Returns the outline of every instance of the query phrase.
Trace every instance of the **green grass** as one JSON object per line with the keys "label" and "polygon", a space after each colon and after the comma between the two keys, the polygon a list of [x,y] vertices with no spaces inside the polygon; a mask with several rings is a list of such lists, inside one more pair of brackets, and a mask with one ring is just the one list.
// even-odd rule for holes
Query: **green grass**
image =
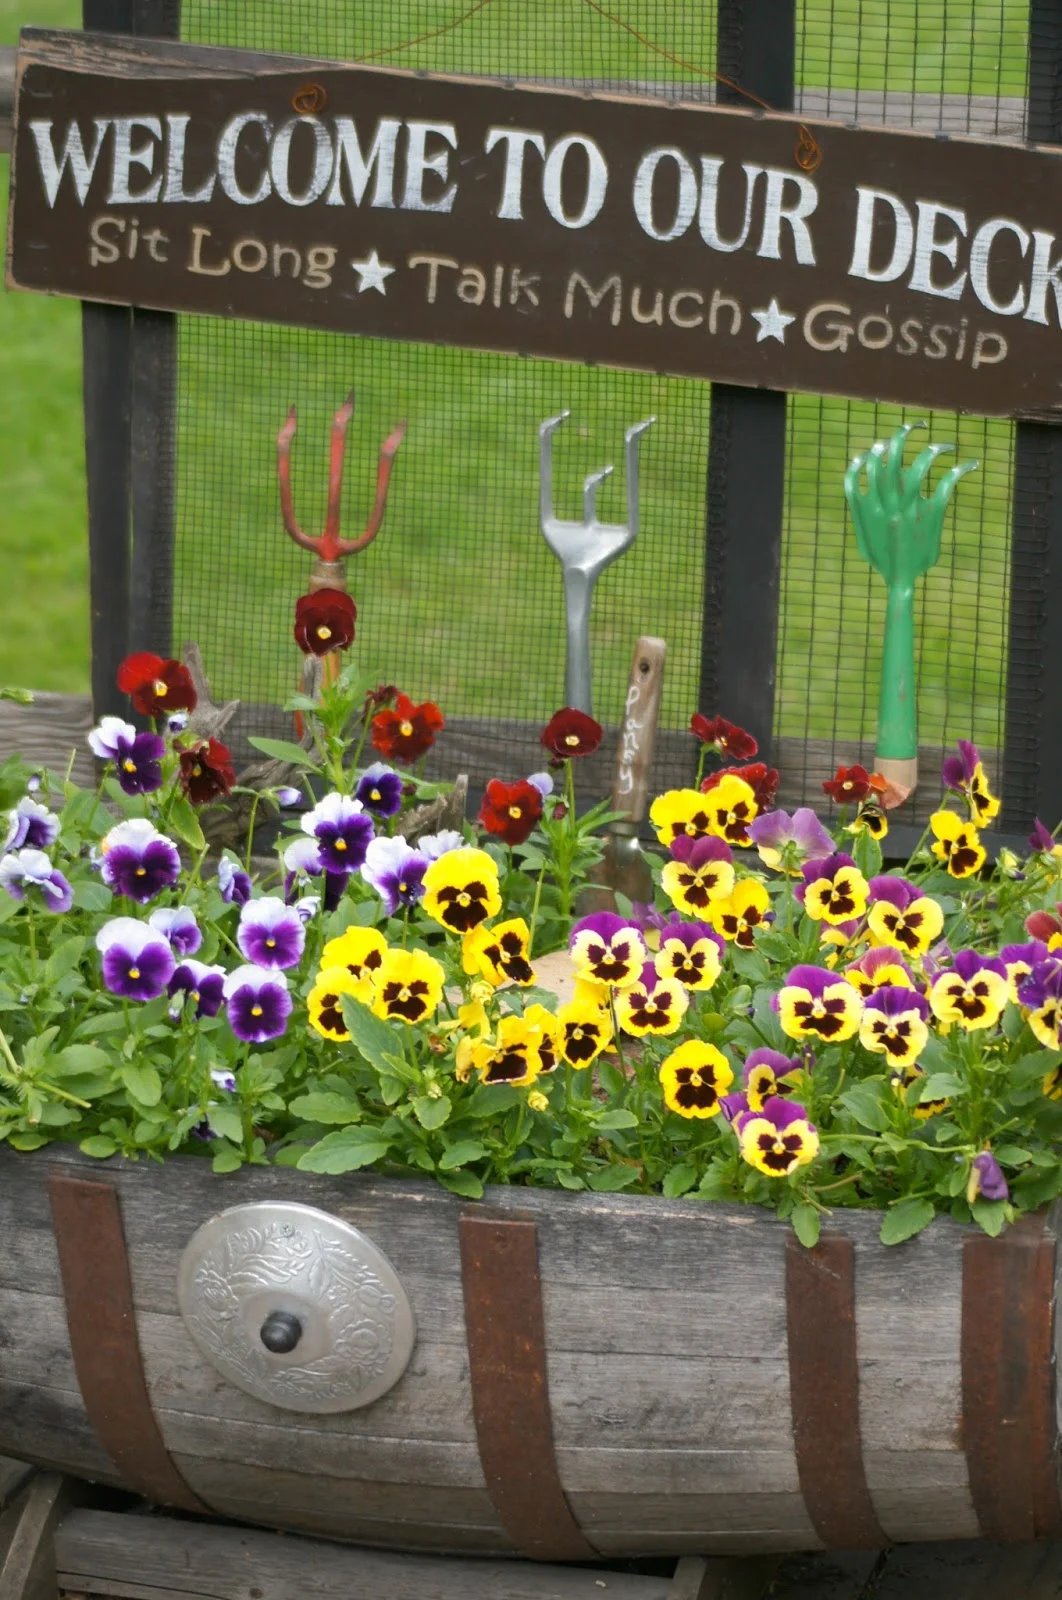
{"label": "green grass", "polygon": [[[574,516],[583,474],[620,456],[623,426],[653,411],[660,421],[643,443],[643,533],[634,551],[601,579],[593,641],[599,711],[616,715],[635,633],[656,631],[670,642],[664,722],[681,726],[693,705],[698,672],[708,388],[692,382],[182,318],[176,634],[198,636],[220,691],[276,699],[292,684],[289,608],[308,567],[279,529],[273,458],[275,430],[291,400],[301,409],[294,464],[299,514],[310,529],[320,526],[328,419],[351,382],[359,392],[347,473],[347,524],[358,527],[368,509],[377,445],[400,414],[410,418],[383,535],[353,568],[362,657],[418,695],[436,695],[451,712],[538,715],[555,705],[564,676],[559,574],[537,531],[536,423],[569,404],[575,415],[557,439],[557,512]],[[0,295],[0,548],[7,586],[0,618],[0,680],[77,690],[88,686],[88,602],[77,305],[36,296]],[[856,557],[846,522],[840,480],[849,454],[896,425],[895,410],[805,398],[793,401],[777,693],[783,733],[854,738],[873,729],[882,588]],[[924,586],[921,703],[924,737],[998,739],[1005,638],[1002,603],[1009,514],[1010,426],[963,420],[959,444],[985,466],[960,487],[942,564]],[[1017,0],[834,0],[800,0],[800,74],[804,84],[956,93],[1023,94],[1028,3]],[[690,79],[688,67],[666,61],[574,0],[493,0],[474,20],[412,50],[379,57],[393,65],[659,82]],[[304,7],[244,4],[245,44],[352,56],[349,0],[320,0],[314,45],[304,37]],[[610,9],[676,56],[711,69],[703,8],[643,0],[612,0]],[[464,0],[375,0],[358,8],[359,56],[440,27],[464,9]],[[233,13],[219,0],[184,0],[186,36],[219,41]],[[78,8],[66,0],[37,0],[34,22],[73,26]],[[25,0],[0,0],[0,44],[14,41]],[[623,516],[622,470],[602,493],[603,515]],[[938,418],[934,438],[954,433],[954,418]],[[6,198],[6,159],[0,158],[0,208]]]}

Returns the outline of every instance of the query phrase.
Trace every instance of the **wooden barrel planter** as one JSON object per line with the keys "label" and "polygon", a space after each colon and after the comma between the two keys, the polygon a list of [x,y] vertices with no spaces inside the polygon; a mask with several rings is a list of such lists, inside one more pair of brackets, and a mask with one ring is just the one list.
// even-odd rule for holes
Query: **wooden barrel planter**
{"label": "wooden barrel planter", "polygon": [[[837,1213],[810,1253],[775,1218],[751,1208],[627,1196],[496,1188],[482,1205],[464,1202],[436,1187],[359,1175],[330,1179],[269,1167],[218,1178],[204,1161],[94,1163],[65,1148],[22,1154],[0,1147],[0,1452],[142,1493],[156,1502],[277,1527],[399,1548],[582,1560],[616,1556],[858,1547],[925,1540],[1060,1536],[1054,1348],[1057,1234],[1049,1216],[1030,1217],[996,1240],[942,1219],[904,1246],[882,1247],[875,1213]],[[359,1408],[316,1415],[259,1399],[219,1371],[192,1337],[177,1296],[181,1260],[198,1229],[218,1212],[259,1202],[298,1202],[353,1225],[387,1255],[409,1300],[416,1328],[408,1365],[386,1393]],[[329,1298],[327,1263],[313,1292]]]}

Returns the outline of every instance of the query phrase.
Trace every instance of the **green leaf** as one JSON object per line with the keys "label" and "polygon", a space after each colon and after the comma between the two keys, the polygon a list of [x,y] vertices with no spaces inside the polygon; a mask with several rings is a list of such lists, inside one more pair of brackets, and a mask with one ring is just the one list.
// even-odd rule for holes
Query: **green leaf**
{"label": "green leaf", "polygon": [[389,1075],[381,1075],[379,1081],[379,1088],[381,1097],[385,1105],[392,1106],[398,1103],[405,1093],[405,1085],[398,1079]]}
{"label": "green leaf", "polygon": [[83,937],[77,936],[65,940],[54,949],[44,968],[44,978],[47,983],[54,983],[77,967],[85,947],[86,941]]}
{"label": "green leaf", "polygon": [[666,1198],[678,1198],[685,1194],[696,1184],[698,1175],[696,1166],[692,1163],[680,1162],[668,1170],[663,1179],[662,1190]]}
{"label": "green leaf", "polygon": [[474,1173],[463,1171],[441,1174],[438,1179],[439,1183],[448,1190],[463,1197],[473,1199],[480,1199],[484,1191],[483,1181]]}
{"label": "green leaf", "polygon": [[576,1191],[584,1190],[586,1185],[583,1179],[572,1171],[557,1169],[556,1178],[558,1184],[567,1190]]}
{"label": "green leaf", "polygon": [[74,1029],[74,1038],[94,1038],[96,1035],[126,1030],[126,1017],[119,1011],[88,1017]]}
{"label": "green leaf", "polygon": [[814,1207],[806,1203],[800,1203],[795,1206],[791,1214],[792,1227],[802,1245],[810,1249],[818,1243],[821,1225],[821,1213]]}
{"label": "green leaf", "polygon": [[435,1130],[442,1126],[449,1118],[452,1108],[452,1103],[446,1095],[435,1097],[424,1095],[412,1099],[413,1110],[419,1122],[426,1130]]}
{"label": "green leaf", "polygon": [[439,1171],[450,1171],[482,1158],[487,1154],[487,1149],[479,1140],[460,1140],[448,1147],[438,1161]]}
{"label": "green leaf", "polygon": [[383,1020],[375,1016],[363,1002],[348,994],[340,996],[342,1014],[353,1045],[363,1057],[379,1072],[395,1076],[392,1065],[395,1059],[398,1042],[392,1028]]}
{"label": "green leaf", "polygon": [[162,1092],[161,1078],[155,1067],[149,1064],[144,1065],[128,1061],[121,1067],[120,1074],[125,1087],[138,1103],[148,1108],[159,1103]]}
{"label": "green leaf", "polygon": [[520,1101],[521,1097],[519,1090],[508,1084],[488,1084],[479,1086],[474,1092],[468,1105],[468,1114],[477,1119],[483,1119],[499,1115],[510,1109]]}
{"label": "green leaf", "polygon": [[218,1105],[208,1108],[207,1120],[212,1131],[238,1147],[243,1143],[243,1128],[239,1110],[233,1105]]}
{"label": "green leaf", "polygon": [[[999,1162],[1012,1166],[1022,1165],[1035,1160],[1033,1153],[1018,1145],[1009,1144],[996,1147],[994,1154]],[[1055,1158],[1051,1157],[1052,1165]]]}
{"label": "green leaf", "polygon": [[104,1135],[97,1134],[88,1137],[80,1142],[79,1148],[85,1155],[96,1158],[104,1159],[114,1154],[118,1147],[114,1140]]}
{"label": "green leaf", "polygon": [[48,1075],[53,1078],[73,1075],[94,1074],[111,1067],[111,1059],[107,1052],[94,1045],[88,1044],[74,1044],[66,1047],[48,1061]]}
{"label": "green leaf", "polygon": [[633,1112],[624,1107],[617,1107],[605,1111],[595,1119],[597,1128],[603,1130],[634,1128],[638,1126],[638,1119]]}
{"label": "green leaf", "polygon": [[110,889],[96,880],[83,880],[73,885],[73,903],[77,908],[91,912],[100,912],[109,908],[113,898]]}
{"label": "green leaf", "polygon": [[41,1148],[50,1142],[47,1136],[38,1133],[26,1132],[15,1132],[9,1135],[8,1141],[12,1147],[18,1150],[27,1152]]}
{"label": "green leaf", "polygon": [[169,812],[168,825],[179,838],[194,849],[202,850],[207,843],[194,808],[186,797],[178,797],[173,803]]}
{"label": "green leaf", "polygon": [[1008,1070],[1008,1081],[1015,1088],[1026,1087],[1039,1082],[1062,1061],[1062,1057],[1059,1053],[1045,1050],[1037,1050],[1014,1061]]}
{"label": "green leaf", "polygon": [[333,1092],[310,1092],[293,1099],[288,1108],[291,1114],[306,1121],[341,1125],[357,1122],[361,1115],[360,1105],[355,1099]]}
{"label": "green leaf", "polygon": [[[247,740],[254,748],[275,759],[313,771],[320,771],[320,765],[311,754],[299,744],[289,741],[263,737],[252,736]],[[319,707],[314,708],[319,711]]]}
{"label": "green leaf", "polygon": [[1006,1219],[1007,1202],[1003,1200],[990,1201],[978,1196],[973,1202],[972,1211],[974,1221],[991,1237],[997,1237],[1001,1231]]}
{"label": "green leaf", "polygon": [[386,1155],[390,1147],[390,1140],[380,1130],[361,1127],[348,1127],[327,1135],[301,1157],[297,1165],[300,1170],[336,1175],[371,1165]]}
{"label": "green leaf", "polygon": [[637,1182],[640,1175],[637,1169],[624,1165],[616,1165],[603,1168],[589,1175],[587,1181],[590,1188],[596,1192],[617,1192]]}
{"label": "green leaf", "polygon": [[881,1242],[886,1245],[894,1245],[911,1238],[923,1230],[934,1219],[935,1211],[931,1202],[924,1198],[902,1200],[888,1210],[883,1220],[880,1232]]}
{"label": "green leaf", "polygon": [[876,1132],[882,1132],[890,1127],[890,1121],[884,1101],[885,1087],[883,1079],[868,1079],[852,1085],[840,1098],[839,1104],[847,1110],[859,1125]]}
{"label": "green leaf", "polygon": [[936,1100],[957,1098],[967,1093],[967,1085],[952,1073],[936,1072],[930,1075],[923,1086],[919,1098],[919,1103]]}
{"label": "green leaf", "polygon": [[236,1171],[242,1166],[242,1157],[239,1150],[231,1146],[227,1145],[214,1155],[212,1163],[213,1171],[218,1174],[224,1174]]}

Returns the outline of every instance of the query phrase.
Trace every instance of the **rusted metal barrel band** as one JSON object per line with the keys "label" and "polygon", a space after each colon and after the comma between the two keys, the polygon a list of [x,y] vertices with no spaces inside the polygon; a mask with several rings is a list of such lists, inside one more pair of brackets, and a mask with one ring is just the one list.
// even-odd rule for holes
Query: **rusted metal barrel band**
{"label": "rusted metal barrel band", "polygon": [[791,1234],[787,1242],[786,1289],[790,1389],[795,1451],[801,1489],[812,1525],[828,1549],[878,1548],[890,1542],[879,1523],[869,1491],[862,1455],[855,1314],[854,1249],[851,1239],[829,1235],[809,1251]]}
{"label": "rusted metal barrel band", "polygon": [[480,1456],[489,1492],[501,1524],[523,1557],[535,1560],[593,1560],[597,1554],[576,1523],[561,1486],[554,1449],[548,1386],[544,1316],[538,1264],[537,1233],[535,1221],[496,1212],[469,1210],[460,1217],[460,1241],[465,1312],[474,1416]]}
{"label": "rusted metal barrel band", "polygon": [[201,1513],[209,1511],[190,1490],[169,1456],[150,1400],[137,1333],[129,1266],[117,1192],[111,1184],[52,1170],[48,1182],[72,1354],[81,1395],[90,1421],[125,1485],[155,1503]]}
{"label": "rusted metal barrel band", "polygon": [[1041,1213],[1021,1219],[995,1240],[979,1233],[968,1236],[963,1249],[962,1318],[961,1342],[963,1433],[971,1496],[983,1538],[1008,1542],[1062,1536],[1062,1502],[1059,1495],[1053,1353],[1054,1321],[1055,1238]]}

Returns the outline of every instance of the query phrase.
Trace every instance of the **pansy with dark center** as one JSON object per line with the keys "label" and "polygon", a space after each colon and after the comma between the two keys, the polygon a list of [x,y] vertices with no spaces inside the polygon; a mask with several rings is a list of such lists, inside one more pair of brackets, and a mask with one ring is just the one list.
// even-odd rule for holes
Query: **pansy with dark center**
{"label": "pansy with dark center", "polygon": [[681,984],[658,974],[655,964],[650,961],[643,965],[638,981],[617,990],[614,1001],[618,1023],[624,1031],[636,1037],[652,1034],[668,1035],[677,1031],[689,1005],[689,996]]}
{"label": "pansy with dark center", "polygon": [[525,1007],[522,1019],[529,1033],[533,1048],[538,1052],[539,1076],[547,1076],[555,1071],[560,1063],[560,1032],[556,1015],[537,1002]]}
{"label": "pansy with dark center", "polygon": [[929,1000],[934,1015],[942,1022],[955,1023],[968,1031],[992,1027],[1004,1011],[1009,996],[1006,969],[1001,960],[984,956],[972,950],[964,950],[955,955],[952,969],[942,973],[935,980],[930,991]]}
{"label": "pansy with dark center", "polygon": [[55,843],[60,831],[60,818],[44,805],[29,796],[23,796],[9,815],[9,823],[6,837],[2,847],[4,852],[24,849],[47,850]]}
{"label": "pansy with dark center", "polygon": [[374,836],[373,819],[358,800],[338,793],[331,793],[323,798],[313,809],[302,816],[300,825],[303,832],[316,841],[322,866],[331,873],[349,874],[361,868],[366,859],[367,850]]}
{"label": "pansy with dark center", "polygon": [[882,807],[874,802],[869,801],[861,805],[848,830],[857,834],[864,831],[878,842],[888,836],[889,829],[887,813]]}
{"label": "pansy with dark center", "polygon": [[1017,986],[1017,998],[1026,1011],[1026,1019],[1037,1040],[1049,1050],[1062,1050],[1062,959],[1046,954],[1034,963],[1030,972]]}
{"label": "pansy with dark center", "polygon": [[814,1036],[829,1042],[840,1042],[853,1036],[858,1030],[864,1002],[857,990],[844,978],[827,970],[808,965],[799,965],[791,970],[782,989],[772,998],[772,1007],[777,1011],[782,1029],[787,1036],[798,1039]]}
{"label": "pansy with dark center", "polygon": [[766,811],[773,805],[780,782],[780,775],[777,769],[768,767],[764,762],[755,762],[750,764],[726,766],[704,778],[700,786],[702,794],[708,794],[728,776],[734,777],[745,783],[752,791],[758,812]]}
{"label": "pansy with dark center", "polygon": [[102,760],[109,760],[114,764],[117,781],[125,793],[132,795],[157,791],[162,785],[161,763],[165,752],[165,742],[161,736],[147,732],[138,732],[134,726],[117,717],[105,716],[88,736],[88,742],[94,753]]}
{"label": "pansy with dark center", "polygon": [[1046,961],[1050,954],[1048,946],[1039,939],[1020,944],[1013,944],[1002,947],[999,954],[1007,973],[1010,999],[1015,1002],[1020,1001],[1019,989],[1024,980],[1031,975],[1037,964]]}
{"label": "pansy with dark center", "polygon": [[659,948],[653,958],[659,976],[675,980],[689,990],[706,990],[712,987],[720,973],[725,944],[721,936],[705,924],[698,922],[682,922],[672,919],[659,932]]}
{"label": "pansy with dark center", "polygon": [[866,952],[856,961],[843,968],[843,976],[855,986],[864,998],[883,986],[917,987],[913,973],[899,955],[889,946],[879,946]]}
{"label": "pansy with dark center", "polygon": [[349,995],[364,1002],[367,997],[367,985],[344,965],[326,965],[322,956],[322,967],[315,977],[314,984],[307,998],[307,1014],[310,1025],[321,1036],[336,1042],[346,1042],[350,1036],[342,1011],[342,995]]}
{"label": "pansy with dark center", "polygon": [[424,877],[424,908],[428,915],[452,932],[463,935],[498,913],[502,907],[497,866],[485,851],[472,848],[450,849],[430,863]]}
{"label": "pansy with dark center", "polygon": [[728,942],[733,942],[741,949],[753,949],[755,945],[755,929],[773,920],[774,914],[770,910],[770,897],[765,885],[753,878],[745,878],[736,883],[730,896],[726,899],[712,903],[708,913],[712,926]]}
{"label": "pansy with dark center", "polygon": [[201,946],[203,937],[193,912],[187,905],[174,908],[158,908],[149,915],[148,924],[166,938],[177,957],[181,958],[195,955]]}
{"label": "pansy with dark center", "polygon": [[388,760],[396,760],[410,764],[420,759],[434,743],[436,735],[446,724],[438,706],[430,701],[416,705],[404,694],[398,692],[394,709],[386,709],[378,712],[371,721],[373,747]]}
{"label": "pansy with dark center", "polygon": [[883,1054],[892,1065],[901,1067],[915,1063],[928,1041],[929,1031],[927,1025],[929,1006],[924,997],[910,987],[886,985],[875,989],[865,999],[859,1034],[861,1045],[870,1052]]}
{"label": "pansy with dark center", "polygon": [[[950,1102],[947,1098],[923,1100],[921,1096],[927,1081],[927,1075],[921,1067],[913,1063],[895,1067],[889,1072],[889,1083],[894,1093],[907,1107],[917,1120],[924,1121],[948,1109]],[[917,1093],[909,1093],[916,1084],[919,1088]]]}
{"label": "pansy with dark center", "polygon": [[971,819],[978,827],[984,827],[999,814],[1001,801],[992,794],[977,747],[965,740],[958,740],[959,755],[945,758],[942,769],[942,781],[945,787],[963,796],[969,804]]}
{"label": "pansy with dark center", "polygon": [[497,837],[510,846],[516,846],[525,842],[542,816],[543,808],[543,796],[539,789],[528,780],[506,783],[493,778],[487,785],[478,820],[485,831]]}
{"label": "pansy with dark center", "polygon": [[795,1093],[805,1079],[802,1062],[793,1060],[780,1052],[764,1047],[753,1051],[746,1059],[743,1073],[744,1091],[748,1108],[756,1112],[761,1111],[767,1100],[774,1096],[787,1097]]}
{"label": "pansy with dark center", "polygon": [[382,819],[388,819],[398,814],[402,807],[404,780],[393,768],[378,762],[367,768],[356,786],[355,797],[367,811]]}
{"label": "pansy with dark center", "polygon": [[73,889],[66,877],[41,850],[26,848],[3,855],[0,859],[0,885],[15,901],[24,902],[31,893],[34,900],[54,914],[63,914],[73,907]]}
{"label": "pansy with dark center", "polygon": [[418,1024],[434,1013],[442,999],[444,970],[440,963],[423,951],[390,948],[385,952],[380,967],[372,976],[372,1008],[378,1016],[387,1019],[395,1018],[409,1025]]}
{"label": "pansy with dark center", "polygon": [[240,866],[227,856],[222,856],[219,860],[217,870],[217,882],[222,901],[243,905],[252,897],[252,883],[250,877]]}
{"label": "pansy with dark center", "polygon": [[235,783],[235,772],[229,748],[212,737],[179,752],[179,772],[182,791],[194,806],[206,805],[229,794]]}
{"label": "pansy with dark center", "polygon": [[680,833],[670,845],[672,859],[665,864],[661,877],[661,886],[677,908],[695,916],[706,911],[714,901],[726,899],[733,890],[735,879],[732,850],[724,840],[711,837],[692,837]]}
{"label": "pansy with dark center", "polygon": [[141,817],[117,824],[101,840],[101,878],[115,893],[145,904],[162,891],[175,885],[180,873],[180,857],[176,845],[168,838],[159,833],[151,822]]}
{"label": "pansy with dark center", "polygon": [[972,824],[965,822],[953,812],[944,810],[932,814],[929,820],[934,839],[931,849],[932,853],[945,864],[949,875],[956,878],[965,878],[977,873],[985,863],[986,853],[976,829]]}
{"label": "pansy with dark center", "polygon": [[769,1098],[758,1112],[751,1109],[735,1118],[733,1125],[738,1135],[741,1158],[768,1177],[783,1177],[814,1160],[819,1150],[818,1133],[801,1104],[777,1096]]}
{"label": "pansy with dark center", "polygon": [[246,960],[262,968],[285,969],[296,965],[300,959],[305,945],[305,927],[297,912],[278,897],[264,897],[247,902],[242,908],[236,934],[236,943]]}
{"label": "pansy with dark center", "polygon": [[608,1012],[590,1002],[574,1000],[559,1009],[556,1016],[558,1027],[560,1053],[566,1063],[574,1069],[586,1068],[612,1041],[612,1028]]}
{"label": "pansy with dark center", "polygon": [[344,967],[360,986],[354,991],[359,998],[369,1001],[371,979],[379,972],[388,946],[383,933],[377,928],[352,926],[342,934],[326,943],[321,955],[321,968]]}
{"label": "pansy with dark center", "polygon": [[578,709],[567,707],[555,712],[540,736],[540,742],[553,758],[558,761],[587,756],[593,753],[599,746],[603,737],[603,727],[592,717]]}
{"label": "pansy with dark center", "polygon": [[702,744],[718,753],[738,761],[754,757],[758,751],[757,741],[751,734],[720,716],[709,719],[699,712],[691,716],[690,731]]}
{"label": "pansy with dark center", "polygon": [[110,920],[99,929],[95,941],[102,958],[102,974],[105,985],[113,993],[123,998],[144,1001],[154,999],[165,993],[176,966],[174,955],[167,941],[157,932],[144,923],[130,917],[118,917]]}
{"label": "pansy with dark center", "polygon": [[161,717],[173,712],[194,710],[197,704],[197,695],[188,669],[176,659],[165,659],[149,652],[138,652],[124,659],[118,669],[117,684],[120,691],[129,695],[135,710],[148,717]]}
{"label": "pansy with dark center", "polygon": [[168,983],[168,993],[173,997],[179,996],[194,1008],[195,1018],[216,1016],[222,1004],[225,975],[222,967],[203,963],[193,959],[184,959],[175,969]]}
{"label": "pansy with dark center", "polygon": [[348,649],[355,636],[356,608],[353,599],[344,591],[326,587],[302,596],[297,600],[293,633],[295,641],[304,653],[322,657],[333,651]]}
{"label": "pansy with dark center", "polygon": [[514,1086],[530,1085],[539,1075],[541,1067],[536,1030],[526,1022],[524,1018],[510,1015],[501,1017],[495,1039],[469,1041],[468,1050],[471,1066],[478,1074],[483,1083],[507,1083]]}
{"label": "pansy with dark center", "polygon": [[886,874],[874,877],[870,882],[870,908],[867,920],[868,930],[876,942],[904,952],[909,955],[923,955],[942,933],[944,918],[940,904],[901,877]]}
{"label": "pansy with dark center", "polygon": [[465,936],[462,949],[463,968],[467,974],[481,976],[494,987],[509,981],[525,986],[534,983],[534,974],[528,955],[530,931],[524,918],[514,918],[490,927],[481,925]]}
{"label": "pansy with dark center", "polygon": [[688,1119],[711,1119],[723,1110],[722,1100],[734,1077],[733,1070],[727,1058],[717,1047],[702,1040],[690,1039],[679,1046],[660,1064],[659,1075],[665,1105],[671,1110]]}
{"label": "pansy with dark center", "polygon": [[225,978],[223,991],[229,1024],[234,1034],[244,1042],[259,1044],[284,1035],[293,1004],[284,972],[248,964],[237,968]]}
{"label": "pansy with dark center", "polygon": [[423,895],[423,881],[429,862],[403,838],[375,837],[369,843],[361,869],[361,877],[379,894],[388,916],[394,916],[400,909],[414,906]]}
{"label": "pansy with dark center", "polygon": [[803,905],[805,913],[813,920],[834,926],[863,917],[867,904],[868,884],[850,856],[842,852],[835,852],[823,859],[807,861],[802,868],[802,883],[796,887],[796,897]]}
{"label": "pansy with dark center", "polygon": [[633,922],[614,913],[600,912],[582,919],[573,926],[570,939],[570,955],[577,973],[612,988],[624,987],[637,982],[646,961],[647,952],[641,933]]}
{"label": "pansy with dark center", "polygon": [[856,763],[849,767],[839,766],[834,778],[823,782],[822,787],[825,793],[838,804],[859,804],[874,795],[884,792],[886,782],[879,774],[869,772],[860,764]]}

